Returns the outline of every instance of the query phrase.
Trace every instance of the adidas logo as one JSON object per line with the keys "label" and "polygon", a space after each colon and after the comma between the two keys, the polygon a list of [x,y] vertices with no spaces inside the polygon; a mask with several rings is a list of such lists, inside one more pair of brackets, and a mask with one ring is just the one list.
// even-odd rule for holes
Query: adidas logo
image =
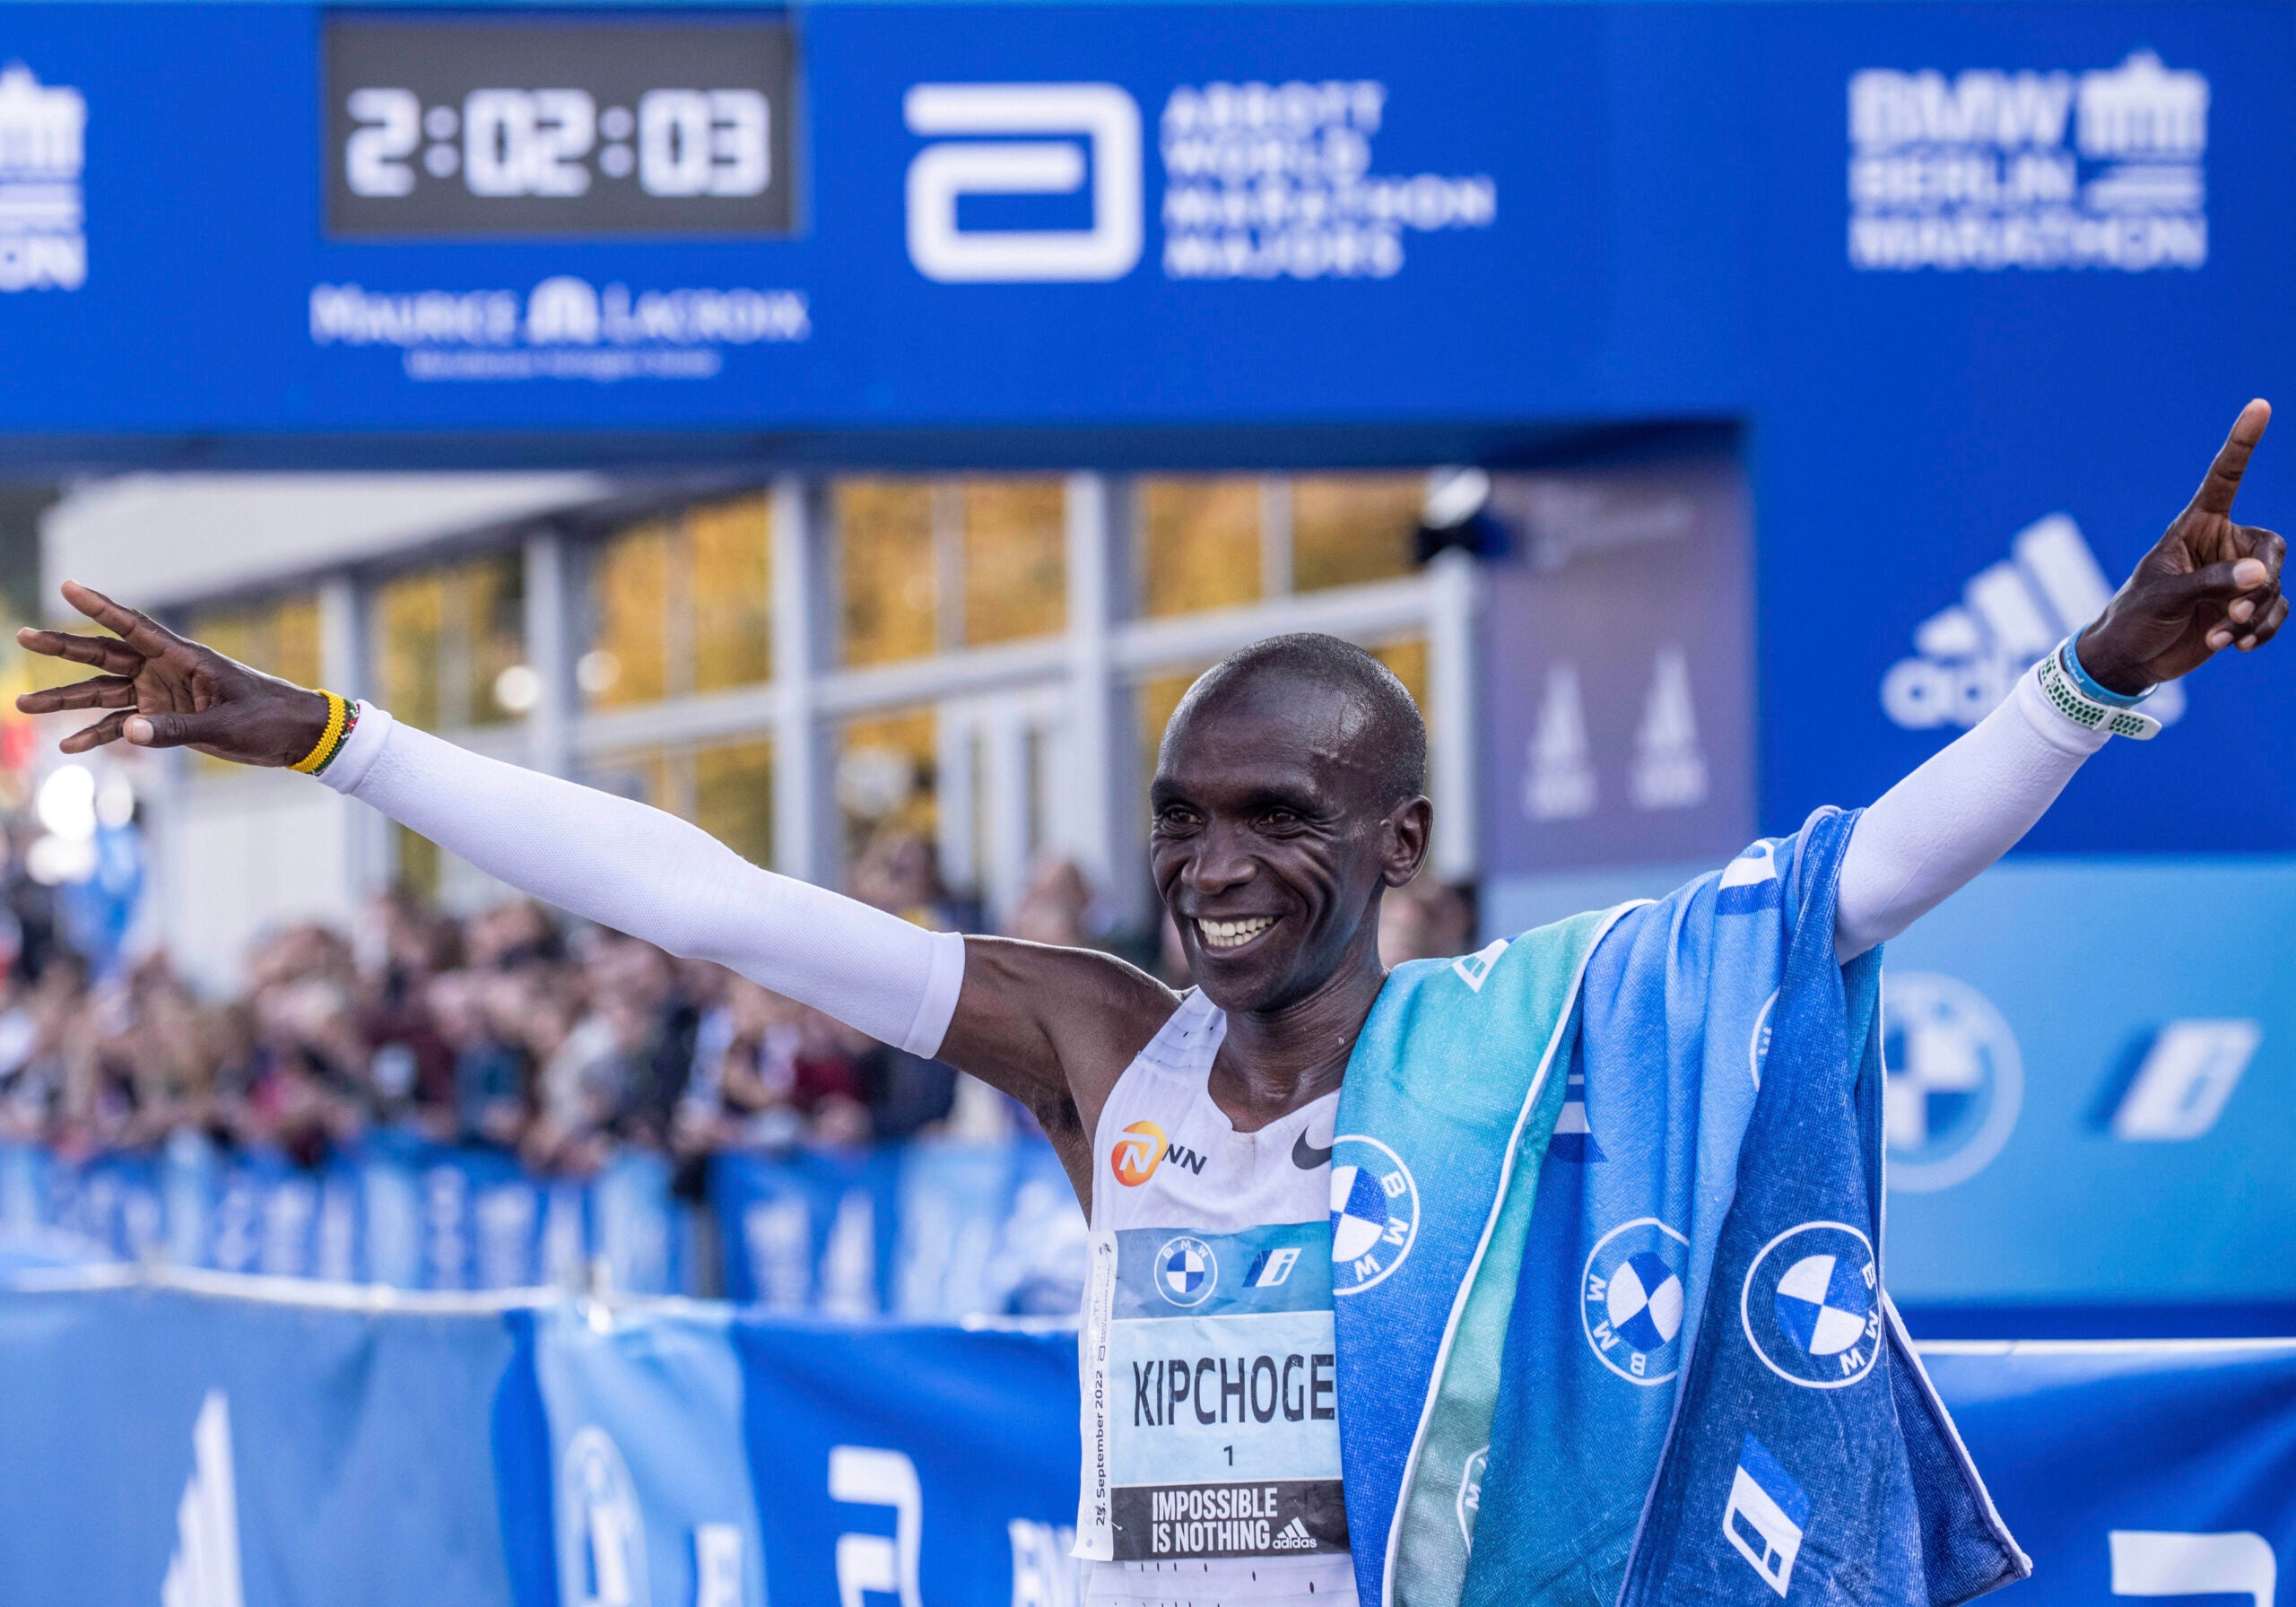
{"label": "adidas logo", "polygon": [[[1961,601],[1926,619],[1913,632],[1917,656],[1900,660],[1884,675],[1880,697],[1886,716],[1900,727],[1918,731],[1944,725],[1973,726],[2001,702],[2024,671],[2069,634],[2098,617],[2113,591],[2073,518],[2059,512],[2035,522],[2013,539],[2011,558],[1989,566],[1966,584]],[[2182,687],[2171,682],[2156,691],[2145,708],[2167,725],[2185,710]]]}
{"label": "adidas logo", "polygon": [[1313,1535],[1307,1530],[1301,1518],[1295,1515],[1288,1524],[1273,1541],[1272,1549],[1278,1551],[1292,1551],[1313,1550],[1317,1543]]}
{"label": "adidas logo", "polygon": [[193,1429],[194,1466],[178,1509],[178,1539],[161,1587],[161,1607],[243,1607],[235,1485],[227,1400],[222,1390],[208,1392]]}

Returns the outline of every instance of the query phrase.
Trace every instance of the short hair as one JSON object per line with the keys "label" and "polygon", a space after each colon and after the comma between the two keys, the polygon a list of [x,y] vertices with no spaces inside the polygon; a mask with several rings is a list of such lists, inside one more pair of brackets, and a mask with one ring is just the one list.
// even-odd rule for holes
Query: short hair
{"label": "short hair", "polygon": [[1389,802],[1421,795],[1426,786],[1427,736],[1423,717],[1407,688],[1389,667],[1357,645],[1326,633],[1301,632],[1267,638],[1231,653],[1196,680],[1176,709],[1167,731],[1176,730],[1197,708],[1263,676],[1280,674],[1349,694],[1366,716],[1352,758],[1375,776]]}

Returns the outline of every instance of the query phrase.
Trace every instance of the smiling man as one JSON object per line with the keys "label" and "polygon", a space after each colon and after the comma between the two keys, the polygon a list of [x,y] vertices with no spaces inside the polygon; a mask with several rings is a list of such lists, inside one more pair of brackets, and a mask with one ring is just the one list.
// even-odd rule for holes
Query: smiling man
{"label": "smiling man", "polygon": [[[1421,717],[1396,677],[1359,648],[1326,636],[1280,637],[1240,651],[1200,678],[1169,724],[1152,792],[1153,877],[1199,983],[1183,995],[1109,955],[935,933],[753,866],[673,816],[474,755],[363,707],[261,675],[81,586],[65,595],[117,639],[26,630],[24,647],[98,668],[95,679],[19,699],[25,711],[109,710],[63,745],[75,753],[117,740],[307,771],[534,896],[684,956],[712,960],[913,1053],[945,1059],[1027,1102],[1053,1138],[1096,1234],[1083,1345],[1087,1450],[1079,1528],[1091,1603],[1356,1601],[1615,1601],[1631,1568],[1644,1600],[1679,1600],[1693,1563],[1718,1600],[1783,1596],[1796,1568],[1835,1568],[1836,1600],[1940,1600],[1990,1586],[2018,1561],[2002,1533],[1979,1564],[1918,1550],[1893,1570],[1874,1561],[1907,1541],[1882,1517],[1813,1561],[1803,1529],[1824,1520],[1827,1471],[1794,1464],[1799,1442],[1700,1431],[1721,1472],[1675,1457],[1672,1431],[1737,1386],[1688,1369],[1706,1282],[1738,1274],[1730,1215],[1770,1185],[1751,1157],[1800,1063],[1823,1067],[1811,1107],[1871,1095],[1871,951],[2013,847],[2109,733],[2151,735],[2142,694],[2229,647],[2260,647],[2284,621],[2279,537],[2232,523],[2232,496],[2269,410],[2251,403],[2195,497],[2099,620],[2033,669],[2000,708],[1855,819],[1822,814],[1658,905],[1584,918],[1459,960],[1384,971],[1376,947],[1381,895],[1419,873],[1432,831]],[[1836,1238],[1783,1262],[1768,1244],[1743,1257],[1748,1343],[1771,1372],[1829,1411],[1885,1358],[1874,1236],[1829,1220]],[[1647,1491],[1679,1462],[1704,1551],[1644,1522]],[[1379,1323],[1379,1348],[1334,1342],[1335,1297]],[[1524,1482],[1568,1464],[1575,1516],[1535,1533],[1560,1498]],[[1533,1503],[1469,1564],[1477,1505],[1489,1534],[1496,1500]],[[1878,1210],[1854,1154],[1837,1167],[1857,1211]],[[1857,1444],[1865,1420],[1826,1419],[1813,1445]],[[1533,1401],[1509,1396],[1508,1380],[1537,1373],[1553,1385]],[[1535,1219],[1524,1180],[1552,1173]],[[1344,1080],[1361,1123],[1340,1125]],[[1875,1486],[1856,1462],[1839,1489]]]}

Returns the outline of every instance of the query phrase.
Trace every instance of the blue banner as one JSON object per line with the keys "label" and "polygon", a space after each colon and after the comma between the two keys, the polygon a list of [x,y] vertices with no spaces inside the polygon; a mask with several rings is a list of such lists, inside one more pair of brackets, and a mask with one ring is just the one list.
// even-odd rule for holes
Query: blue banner
{"label": "blue banner", "polygon": [[[471,1296],[412,1296],[399,1307],[212,1276],[197,1285],[0,1296],[0,1599],[118,1607],[282,1607],[312,1600],[477,1607],[1072,1607],[1079,1597],[1069,1547],[1079,1454],[1074,1332],[821,1324],[691,1305],[496,1307]],[[1928,1344],[1924,1356],[2007,1521],[2036,1564],[2017,1598],[2036,1607],[2085,1607],[2125,1596],[2276,1602],[2278,1572],[2296,1562],[2296,1341]]]}
{"label": "blue banner", "polygon": [[[2076,868],[2040,861],[1997,870],[1893,945],[1885,997],[1891,1186],[1888,1282],[1920,1333],[2270,1333],[2296,1311],[2296,1267],[2257,1248],[2296,1236],[2296,1179],[2274,1160],[2296,1142],[2283,1046],[2296,1042],[2296,985],[2266,932],[2296,918],[2296,883],[2223,866]],[[115,1260],[440,1291],[583,1286],[597,1263],[609,1290],[632,1294],[715,1292],[770,1315],[923,1321],[1074,1316],[1083,1275],[1084,1221],[1055,1154],[1041,1142],[719,1155],[711,1162],[706,1235],[657,1156],[631,1152],[587,1182],[531,1176],[500,1152],[392,1146],[313,1171],[187,1140],[158,1152],[66,1161],[36,1147],[0,1146],[0,1254],[49,1262]],[[2140,920],[2164,954],[2102,1003],[2030,977],[2034,951],[2102,975],[2113,969],[2118,934]],[[2237,968],[2217,962],[2201,925],[2231,920],[2251,934]]]}
{"label": "blue banner", "polygon": [[373,1310],[157,1290],[0,1295],[0,1503],[13,1516],[0,1530],[0,1599],[151,1606],[241,1607],[324,1601],[394,1607],[498,1607],[510,1600],[490,1424],[494,1399],[514,1355],[513,1335],[496,1315],[378,1316]]}
{"label": "blue banner", "polygon": [[584,1281],[596,1263],[611,1288],[637,1295],[686,1291],[688,1224],[671,1194],[669,1165],[658,1155],[624,1151],[596,1177],[578,1181],[535,1177],[502,1151],[441,1148],[381,1135],[361,1154],[309,1169],[266,1153],[221,1154],[195,1134],[180,1134],[156,1154],[107,1154],[74,1163],[32,1146],[0,1145],[0,1238],[40,1241],[88,1259],[161,1260],[176,1266],[438,1290],[514,1289]]}
{"label": "blue banner", "polygon": [[810,1313],[844,1319],[891,1314],[912,1320],[948,1320],[974,1316],[1074,1317],[1083,1284],[1087,1238],[1072,1188],[1048,1144],[1023,1142],[1002,1145],[918,1144],[866,1151],[720,1155],[711,1164],[711,1190],[724,1257],[721,1289],[728,1298],[776,1313]]}

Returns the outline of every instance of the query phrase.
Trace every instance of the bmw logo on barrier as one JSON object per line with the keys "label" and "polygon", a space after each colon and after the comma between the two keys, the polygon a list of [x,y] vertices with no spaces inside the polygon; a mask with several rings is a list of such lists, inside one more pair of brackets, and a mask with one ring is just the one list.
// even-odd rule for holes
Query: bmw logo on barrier
{"label": "bmw logo on barrier", "polygon": [[1199,1306],[1213,1293],[1217,1286],[1218,1268],[1215,1254],[1206,1243],[1198,1238],[1181,1236],[1167,1241],[1156,1253],[1156,1273],[1158,1287],[1167,1300],[1184,1308]]}
{"label": "bmw logo on barrier", "polygon": [[1673,1379],[1679,1368],[1686,1302],[1684,1277],[1690,1244],[1684,1236],[1655,1218],[1645,1216],[1620,1225],[1598,1240],[1588,1256],[1582,1277],[1581,1323],[1589,1345],[1606,1368],[1631,1383],[1650,1387]]}
{"label": "bmw logo on barrier", "polygon": [[1883,987],[1887,1186],[1900,1192],[1926,1193],[1951,1187],[1979,1173],[2000,1152],[2016,1125],[2022,1102],[2022,1068],[2017,1043],[2002,1016],[1978,990],[1952,977],[1932,973],[1888,974]]}
{"label": "bmw logo on barrier", "polygon": [[1336,1296],[1352,1295],[1384,1280],[1403,1263],[1415,1240],[1421,1206],[1414,1179],[1398,1155],[1383,1142],[1359,1135],[1341,1135],[1334,1139],[1330,1186],[1334,1291]]}
{"label": "bmw logo on barrier", "polygon": [[1772,1238],[1756,1256],[1742,1288],[1741,1321],[1750,1343],[1770,1370],[1792,1384],[1811,1388],[1840,1388],[1861,1381],[1872,1369],[1880,1349],[1881,1297],[1876,1263],[1867,1235],[1851,1225],[1831,1221],[1810,1221]]}

